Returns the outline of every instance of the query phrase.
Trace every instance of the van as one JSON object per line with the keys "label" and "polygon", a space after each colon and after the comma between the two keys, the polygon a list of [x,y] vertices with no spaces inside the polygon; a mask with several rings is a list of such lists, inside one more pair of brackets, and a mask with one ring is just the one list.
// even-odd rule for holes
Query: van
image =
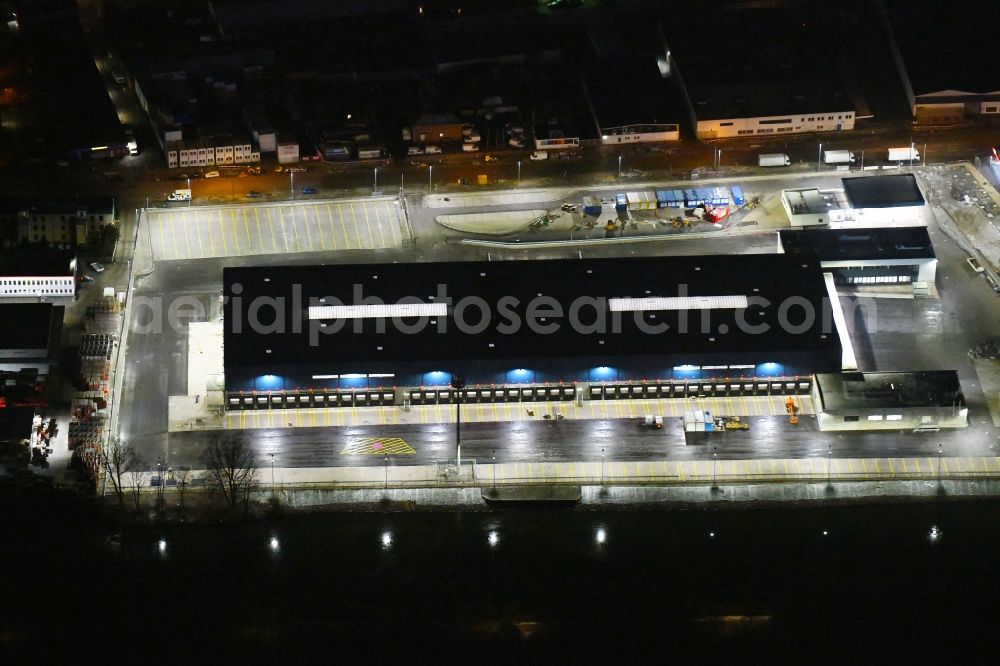
{"label": "van", "polygon": [[529,159],[532,161],[540,161],[547,160],[549,156],[548,151],[535,151],[530,154]]}
{"label": "van", "polygon": [[442,152],[441,148],[436,145],[427,145],[425,149],[426,154],[441,154]]}
{"label": "van", "polygon": [[479,152],[479,147],[478,143],[463,143],[462,148],[463,152]]}
{"label": "van", "polygon": [[407,149],[407,155],[421,155],[425,153],[424,147],[420,146],[409,146]]}

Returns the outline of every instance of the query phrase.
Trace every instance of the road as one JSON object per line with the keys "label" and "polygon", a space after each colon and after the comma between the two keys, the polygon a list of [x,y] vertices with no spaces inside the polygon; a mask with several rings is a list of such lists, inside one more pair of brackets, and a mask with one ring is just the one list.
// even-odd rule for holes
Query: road
{"label": "road", "polygon": [[[814,419],[808,416],[792,426],[782,417],[753,417],[750,430],[699,434],[685,433],[680,419],[669,419],[662,430],[647,428],[636,419],[542,421],[462,424],[462,459],[474,459],[481,463],[496,462],[532,462],[601,461],[602,453],[608,461],[693,460],[771,458],[855,458],[937,456],[940,444],[946,456],[996,456],[996,435],[958,431],[927,433],[902,432],[832,433],[817,432]],[[388,457],[390,465],[424,465],[455,458],[455,427],[453,423],[397,426],[389,428],[366,426],[233,431],[230,436],[249,443],[256,452],[259,467],[270,466],[273,453],[275,467],[376,466],[385,465],[385,451],[396,451]],[[200,451],[218,435],[210,432],[171,433],[166,458],[169,466],[200,466]]]}

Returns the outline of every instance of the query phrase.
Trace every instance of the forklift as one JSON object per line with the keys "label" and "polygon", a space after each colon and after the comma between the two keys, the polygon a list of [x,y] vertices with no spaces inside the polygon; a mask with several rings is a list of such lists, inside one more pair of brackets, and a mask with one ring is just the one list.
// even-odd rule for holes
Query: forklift
{"label": "forklift", "polygon": [[796,405],[793,397],[789,396],[786,401],[786,411],[789,415],[788,423],[792,425],[797,425],[798,421],[797,413],[800,408]]}

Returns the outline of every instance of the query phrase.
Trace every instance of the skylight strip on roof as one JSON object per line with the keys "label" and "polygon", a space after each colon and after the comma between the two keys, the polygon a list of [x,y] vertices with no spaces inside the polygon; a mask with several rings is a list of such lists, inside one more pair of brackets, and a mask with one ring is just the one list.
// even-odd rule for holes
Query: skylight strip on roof
{"label": "skylight strip on roof", "polygon": [[720,295],[718,296],[669,297],[619,298],[610,298],[608,302],[610,311],[615,312],[673,310],[739,309],[744,309],[748,307],[748,297],[743,295]]}
{"label": "skylight strip on roof", "polygon": [[349,305],[331,306],[310,306],[308,316],[312,320],[378,318],[447,316],[447,303],[408,303],[404,304]]}

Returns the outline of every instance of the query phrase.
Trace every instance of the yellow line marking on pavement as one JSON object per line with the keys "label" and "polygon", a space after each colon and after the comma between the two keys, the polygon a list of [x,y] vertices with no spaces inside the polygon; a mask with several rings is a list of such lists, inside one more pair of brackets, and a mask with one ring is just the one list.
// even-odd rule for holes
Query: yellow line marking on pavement
{"label": "yellow line marking on pavement", "polygon": [[222,210],[220,209],[216,212],[218,212],[218,223],[220,231],[220,235],[223,246],[223,256],[229,256],[228,247],[226,241],[226,233],[222,216]]}
{"label": "yellow line marking on pavement", "polygon": [[235,221],[235,213],[234,209],[230,208],[231,226],[236,256],[239,256],[241,253],[239,244],[238,239],[238,232]]}
{"label": "yellow line marking on pavement", "polygon": [[411,455],[416,452],[409,444],[402,439],[397,437],[380,438],[374,437],[359,438],[349,441],[341,451],[341,455]]}
{"label": "yellow line marking on pavement", "polygon": [[191,254],[190,245],[187,233],[188,232],[188,228],[186,217],[188,216],[182,214],[180,224],[185,243],[186,257],[187,259],[191,259]]}
{"label": "yellow line marking on pavement", "polygon": [[258,242],[261,253],[266,253],[264,246],[260,222],[259,215],[259,209],[256,205],[253,209],[255,218],[255,225],[258,235]]}
{"label": "yellow line marking on pavement", "polygon": [[194,230],[197,235],[198,243],[198,247],[199,257],[202,258],[206,257],[204,250],[201,231],[200,225],[200,221],[199,216],[194,216],[194,221],[193,226]]}
{"label": "yellow line marking on pavement", "polygon": [[381,206],[381,202],[374,202],[373,205],[374,214],[376,219],[376,225],[379,231],[380,237],[381,247],[389,247],[386,243],[384,238],[383,227],[378,211]]}
{"label": "yellow line marking on pavement", "polygon": [[164,241],[165,235],[163,220],[163,215],[156,215],[159,222],[160,232],[159,237],[161,249],[165,251]]}
{"label": "yellow line marking on pavement", "polygon": [[169,224],[171,232],[172,241],[173,253],[174,258],[179,258],[177,247],[174,221],[172,212],[169,215]]}
{"label": "yellow line marking on pavement", "polygon": [[331,238],[333,243],[333,249],[336,250],[338,249],[336,238],[335,230],[335,226],[332,217],[331,207],[328,205],[324,206],[327,213],[330,229]]}
{"label": "yellow line marking on pavement", "polygon": [[341,228],[344,235],[345,249],[352,249],[351,242],[348,237],[346,225],[346,218],[343,212],[342,205],[338,203],[337,208],[341,223]]}
{"label": "yellow line marking on pavement", "polygon": [[310,225],[308,219],[308,214],[307,209],[303,207],[301,210],[303,214],[303,223],[305,228],[307,232],[307,237],[308,249],[313,250],[312,244],[311,237]]}
{"label": "yellow line marking on pavement", "polygon": [[[252,254],[252,243],[250,230],[248,217],[246,208],[244,207],[242,211],[244,223],[247,239],[248,250],[247,254]],[[263,253],[262,247],[258,253]]]}
{"label": "yellow line marking on pavement", "polygon": [[[296,251],[301,253],[301,249],[297,232],[295,215],[294,214],[294,208],[290,212],[290,219],[289,224],[291,227],[293,232],[293,236],[295,243]],[[283,220],[283,206],[279,210],[279,216],[282,216]]]}
{"label": "yellow line marking on pavement", "polygon": [[[266,208],[266,210],[268,223],[272,246],[274,252],[279,252],[276,244],[276,235],[273,226],[273,221],[271,213],[271,207]],[[287,241],[285,241],[286,250],[287,252]]]}
{"label": "yellow line marking on pavement", "polygon": [[357,221],[353,206],[353,203],[349,203],[348,206],[352,216],[352,221],[356,233],[358,245],[358,249],[364,248],[361,238],[360,231]]}
{"label": "yellow line marking on pavement", "polygon": [[375,245],[370,222],[368,214],[368,206],[366,203],[362,203],[361,205],[365,220],[368,233],[372,248],[381,247]]}
{"label": "yellow line marking on pavement", "polygon": [[312,207],[316,222],[317,229],[319,234],[321,245],[321,250],[326,250],[325,238],[324,238],[322,230],[322,224],[318,210],[318,206],[314,204]]}

